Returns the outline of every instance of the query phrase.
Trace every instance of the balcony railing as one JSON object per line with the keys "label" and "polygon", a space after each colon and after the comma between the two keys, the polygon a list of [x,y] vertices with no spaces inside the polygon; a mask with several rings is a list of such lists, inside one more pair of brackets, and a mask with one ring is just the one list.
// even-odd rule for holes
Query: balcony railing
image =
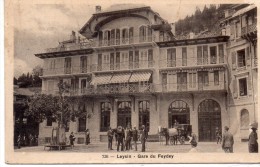
{"label": "balcony railing", "polygon": [[96,47],[111,46],[124,45],[135,44],[140,43],[153,42],[155,38],[154,36],[135,36],[137,37],[121,38],[112,38],[108,40],[108,39],[99,40],[95,40],[93,45]]}
{"label": "balcony railing", "polygon": [[224,62],[223,58],[217,58],[213,57],[215,58],[209,58],[209,61],[208,58],[195,58],[183,59],[169,60],[166,59],[160,60],[159,65],[160,68],[175,67],[180,67],[191,66],[208,65],[220,64],[224,64]]}
{"label": "balcony railing", "polygon": [[46,49],[46,51],[47,53],[54,52],[69,51],[74,50],[87,49],[93,47],[94,43],[93,41],[88,41],[87,39],[84,39],[80,40],[77,44],[76,42],[74,43],[68,44],[70,45],[65,45],[54,48],[50,48]]}
{"label": "balcony railing", "polygon": [[114,84],[106,85],[90,86],[87,88],[79,89],[75,89],[70,91],[70,94],[75,96],[76,95],[95,95],[112,94],[116,94],[135,93],[150,93],[154,92],[153,86],[154,85],[150,83],[142,84],[132,84],[128,83],[130,84],[112,85]]}
{"label": "balcony railing", "polygon": [[89,66],[85,67],[77,67],[63,68],[65,67],[61,68],[47,69],[43,69],[43,76],[53,75],[57,75],[72,74],[82,74],[91,72],[91,67]]}
{"label": "balcony railing", "polygon": [[248,33],[255,32],[257,30],[257,26],[256,28],[257,24],[255,23],[254,23],[250,25],[245,26],[247,27],[242,27],[241,31],[241,35],[246,35]]}
{"label": "balcony railing", "polygon": [[141,61],[131,62],[127,61],[119,63],[104,63],[100,65],[96,64],[92,65],[92,71],[105,71],[122,70],[127,70],[140,69],[144,69],[153,68],[154,67],[154,63],[153,59],[152,61],[145,60],[143,61],[139,60]]}
{"label": "balcony railing", "polygon": [[[143,93],[162,93],[160,92],[167,93],[189,92],[204,91],[222,91],[226,89],[224,81],[220,81],[218,82],[198,83],[194,83],[180,84],[176,83],[156,84],[149,83],[141,84],[136,84],[132,83],[120,84],[97,85],[97,86],[92,85],[87,87],[88,88],[76,89],[72,89],[67,93],[64,95],[68,96],[72,96],[91,95],[95,95],[116,94],[122,94]],[[47,91],[42,91],[42,93],[58,95],[58,90],[49,90]]]}

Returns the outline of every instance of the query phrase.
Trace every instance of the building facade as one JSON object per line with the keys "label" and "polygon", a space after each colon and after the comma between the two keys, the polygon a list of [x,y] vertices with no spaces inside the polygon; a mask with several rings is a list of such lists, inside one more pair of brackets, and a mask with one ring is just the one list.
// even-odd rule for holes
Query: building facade
{"label": "building facade", "polygon": [[[196,37],[191,35],[189,39],[176,39],[174,35],[175,31],[174,24],[170,24],[147,6],[128,6],[128,8],[111,8],[102,12],[98,6],[97,11],[79,31],[85,38],[77,38],[73,31],[70,40],[61,42],[58,47],[49,49],[44,53],[36,54],[37,57],[44,59],[44,67],[42,79],[42,93],[48,93],[57,94],[58,90],[57,84],[62,80],[70,85],[70,91],[66,95],[81,99],[81,103],[72,104],[73,107],[86,112],[86,118],[79,118],[67,124],[67,132],[74,132],[78,144],[84,143],[84,131],[89,128],[92,140],[103,141],[107,140],[106,133],[109,127],[115,128],[120,125],[124,127],[145,125],[149,131],[149,139],[156,138],[159,126],[164,127],[172,127],[176,119],[181,124],[191,124],[193,132],[198,135],[200,141],[214,141],[216,128],[223,129],[227,124],[235,133],[240,127],[240,118],[237,109],[237,104],[230,87],[231,80],[236,74],[231,68],[231,56],[236,47],[230,47],[232,38],[226,34],[220,34],[212,36]],[[50,140],[52,128],[57,125],[47,119],[40,124],[39,143],[43,144]],[[253,70],[251,65],[247,70],[246,78],[253,73],[257,75],[257,65]],[[245,48],[252,45],[247,39],[243,39]],[[250,111],[250,118],[249,122],[255,119],[257,115],[252,116]],[[237,84],[244,82],[237,77]],[[243,79],[243,75],[237,75]],[[255,103],[258,97],[254,97]],[[250,98],[244,101],[250,102]],[[247,89],[253,88],[248,85]],[[240,135],[235,136],[240,139]],[[251,111],[252,107],[247,109]]]}

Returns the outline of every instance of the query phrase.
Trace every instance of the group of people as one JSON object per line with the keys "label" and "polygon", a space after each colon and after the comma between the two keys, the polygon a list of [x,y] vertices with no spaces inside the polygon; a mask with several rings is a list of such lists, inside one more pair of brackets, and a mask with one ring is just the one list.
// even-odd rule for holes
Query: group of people
{"label": "group of people", "polygon": [[118,126],[116,129],[112,129],[110,126],[107,133],[108,137],[108,148],[109,150],[113,150],[112,145],[113,147],[113,140],[115,136],[115,139],[117,147],[117,151],[121,151],[133,149],[132,146],[132,140],[134,145],[135,151],[137,151],[137,141],[140,139],[142,146],[141,152],[145,152],[145,143],[148,136],[148,133],[144,125],[143,124],[140,131],[138,131],[135,125],[132,130],[130,126],[128,126],[125,130],[122,126]]}
{"label": "group of people", "polygon": [[17,137],[17,146],[19,150],[21,147],[22,146],[34,146],[38,145],[38,136],[36,135],[29,134],[28,136],[19,134]]}
{"label": "group of people", "polygon": [[[225,130],[222,137],[222,149],[227,153],[233,153],[233,148],[234,142],[233,135],[229,132],[229,128],[226,126],[225,125],[224,130]],[[252,130],[249,136],[249,137],[248,145],[249,153],[258,153],[258,143],[257,141],[258,139],[256,131],[258,129],[255,127],[251,127],[251,131]],[[218,140],[217,141],[218,143]]]}

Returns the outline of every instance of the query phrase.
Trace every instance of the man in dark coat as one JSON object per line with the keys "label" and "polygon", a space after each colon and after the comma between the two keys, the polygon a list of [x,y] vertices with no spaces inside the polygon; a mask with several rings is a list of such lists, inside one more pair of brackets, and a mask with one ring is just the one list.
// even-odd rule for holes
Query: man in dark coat
{"label": "man in dark coat", "polygon": [[145,143],[147,138],[147,134],[146,129],[144,125],[142,125],[141,136],[142,152],[145,152]]}
{"label": "man in dark coat", "polygon": [[128,126],[126,129],[126,141],[125,146],[126,144],[126,150],[130,150],[131,146],[131,143],[132,131]]}
{"label": "man in dark coat", "polygon": [[258,143],[257,141],[258,139],[256,131],[258,129],[255,127],[250,128],[252,129],[252,131],[249,136],[249,140],[248,145],[249,149],[249,153],[258,153]]}
{"label": "man in dark coat", "polygon": [[133,142],[134,140],[135,151],[137,151],[137,146],[138,136],[138,132],[136,128],[136,126],[134,126],[134,128],[132,132]]}
{"label": "man in dark coat", "polygon": [[110,126],[109,129],[107,133],[108,137],[108,148],[109,150],[113,150],[112,147],[113,136],[113,132]]}
{"label": "man in dark coat", "polygon": [[233,136],[228,130],[230,129],[226,126],[225,125],[224,130],[225,130],[223,134],[222,141],[222,149],[227,153],[233,153],[233,147],[234,141]]}
{"label": "man in dark coat", "polygon": [[125,133],[122,127],[123,126],[119,126],[117,130],[117,151],[119,151],[120,144],[121,146],[121,151],[125,150],[124,149],[124,142],[123,142],[125,137]]}

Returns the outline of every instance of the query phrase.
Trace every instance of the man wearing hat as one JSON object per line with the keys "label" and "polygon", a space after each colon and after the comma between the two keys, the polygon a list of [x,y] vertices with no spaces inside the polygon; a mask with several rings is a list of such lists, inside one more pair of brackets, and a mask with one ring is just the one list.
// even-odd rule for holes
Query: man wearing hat
{"label": "man wearing hat", "polygon": [[121,151],[124,151],[124,142],[123,142],[125,137],[125,133],[122,127],[123,126],[118,126],[117,131],[117,151],[119,151],[119,147],[121,146]]}
{"label": "man wearing hat", "polygon": [[258,140],[257,134],[256,132],[257,128],[256,124],[252,124],[251,126],[252,131],[249,136],[249,140],[248,145],[249,149],[249,153],[258,153],[258,145],[257,138]]}
{"label": "man wearing hat", "polygon": [[225,125],[224,130],[225,130],[223,134],[222,141],[222,149],[227,153],[233,153],[233,147],[234,141],[233,136],[228,130],[230,129],[226,126]]}
{"label": "man wearing hat", "polygon": [[135,151],[137,151],[137,144],[138,136],[138,132],[136,128],[136,127],[135,125],[132,132],[133,142],[134,140]]}
{"label": "man wearing hat", "polygon": [[142,125],[141,136],[140,135],[142,147],[142,152],[145,152],[145,143],[147,138],[147,134],[145,126],[146,125]]}

